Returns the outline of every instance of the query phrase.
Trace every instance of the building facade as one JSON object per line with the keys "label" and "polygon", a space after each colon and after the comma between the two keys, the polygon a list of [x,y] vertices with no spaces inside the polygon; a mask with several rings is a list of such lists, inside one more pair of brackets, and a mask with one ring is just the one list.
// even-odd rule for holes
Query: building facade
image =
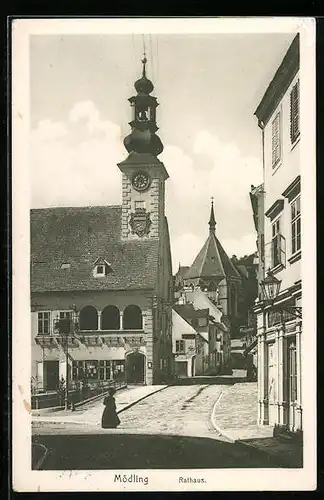
{"label": "building facade", "polygon": [[199,360],[199,354],[197,348],[197,333],[190,323],[183,318],[177,311],[173,309],[172,314],[172,339],[174,362],[174,375],[181,378],[194,377],[196,374],[196,368],[197,356]]}
{"label": "building facade", "polygon": [[150,95],[154,87],[146,75],[146,61],[144,57],[142,77],[135,82],[136,95],[129,99],[132,109],[131,133],[123,140],[129,156],[118,165],[122,176],[122,206],[72,207],[37,209],[31,211],[31,274],[32,376],[38,390],[56,390],[62,375],[70,382],[77,382],[84,379],[95,384],[120,377],[130,383],[153,384],[169,378],[173,371],[172,348],[172,315],[173,283],[168,225],[165,215],[165,183],[169,175],[158,157],[164,148],[157,134],[156,114],[157,100]]}
{"label": "building facade", "polygon": [[[255,113],[262,135],[264,165],[263,170],[264,177],[262,185],[252,189],[250,193],[254,217],[258,233],[259,267],[258,271],[259,291],[255,309],[258,329],[258,393],[259,403],[258,418],[259,424],[284,427],[293,431],[302,431],[301,354],[302,321],[300,312],[302,293],[301,266],[302,245],[301,240],[301,190],[300,167],[300,146],[302,139],[299,111],[299,34],[294,39]],[[281,283],[280,293],[271,304],[265,302],[260,285],[269,270]]]}
{"label": "building facade", "polygon": [[[178,271],[174,278],[175,290],[175,300],[178,305],[177,311],[187,320],[206,341],[199,346],[203,350],[204,356],[196,360],[196,374],[222,373],[228,369],[230,364],[230,335],[238,330],[239,306],[239,300],[241,288],[241,277],[239,271],[228,256],[216,236],[216,223],[212,201],[209,223],[209,234],[207,239],[190,267],[179,266]],[[192,313],[190,307],[195,311],[195,317],[191,317]]]}

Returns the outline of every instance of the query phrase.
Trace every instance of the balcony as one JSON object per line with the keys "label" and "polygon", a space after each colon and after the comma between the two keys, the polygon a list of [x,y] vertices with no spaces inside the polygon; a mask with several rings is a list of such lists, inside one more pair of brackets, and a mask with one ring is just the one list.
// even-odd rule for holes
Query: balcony
{"label": "balcony", "polygon": [[44,348],[59,348],[61,345],[64,349],[67,345],[68,348],[74,348],[79,346],[78,337],[70,335],[52,334],[48,333],[46,334],[38,334],[35,338],[35,343]]}
{"label": "balcony", "polygon": [[142,329],[128,329],[120,330],[122,329],[116,330],[102,330],[96,329],[98,330],[79,330],[78,332],[78,336],[105,336],[107,335],[112,336],[110,335],[126,336],[126,337],[134,335],[138,336],[139,335],[145,335],[144,330]]}
{"label": "balcony", "polygon": [[92,347],[98,346],[117,347],[130,348],[144,346],[146,345],[145,335],[143,330],[88,330],[86,331],[81,331],[72,335],[63,335],[59,333],[38,334],[35,338],[37,344],[44,348],[58,348],[61,346],[63,349],[67,347],[72,348],[80,347],[81,344],[87,347],[94,346]]}

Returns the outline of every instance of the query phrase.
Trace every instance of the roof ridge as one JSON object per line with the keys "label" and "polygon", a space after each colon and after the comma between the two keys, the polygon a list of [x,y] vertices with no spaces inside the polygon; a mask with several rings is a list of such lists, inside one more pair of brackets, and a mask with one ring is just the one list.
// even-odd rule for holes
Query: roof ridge
{"label": "roof ridge", "polygon": [[38,211],[68,209],[72,209],[79,210],[86,209],[107,208],[122,208],[122,205],[119,205],[116,204],[112,205],[95,205],[75,206],[64,206],[46,207],[30,208],[30,211]]}

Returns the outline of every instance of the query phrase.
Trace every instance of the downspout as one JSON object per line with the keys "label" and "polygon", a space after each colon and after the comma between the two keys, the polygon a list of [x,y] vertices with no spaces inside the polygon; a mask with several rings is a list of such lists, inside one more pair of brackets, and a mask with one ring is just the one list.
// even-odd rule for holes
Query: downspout
{"label": "downspout", "polygon": [[[264,132],[265,126],[265,122],[259,119],[258,121],[258,125],[261,129],[262,135],[262,158],[263,180],[263,185],[264,187],[265,177],[265,136]],[[259,249],[264,251],[264,244],[265,246],[264,237],[264,188],[261,194],[262,196],[262,214],[258,214],[258,218],[260,219],[260,215],[262,215],[262,232],[261,236],[263,237],[263,248]],[[261,280],[264,279],[265,275],[265,254],[261,255],[261,250],[260,253],[260,260],[262,267]],[[261,242],[260,240],[260,244],[261,246]],[[263,257],[263,261],[262,259],[261,257]]]}

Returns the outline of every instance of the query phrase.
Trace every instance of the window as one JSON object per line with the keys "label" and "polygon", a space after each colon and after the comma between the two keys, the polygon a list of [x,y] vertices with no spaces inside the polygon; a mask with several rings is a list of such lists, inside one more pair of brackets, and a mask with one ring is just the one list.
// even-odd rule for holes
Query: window
{"label": "window", "polygon": [[55,323],[55,333],[66,334],[70,333],[72,329],[71,326],[71,322],[72,316],[70,311],[60,311],[59,314],[59,318]]}
{"label": "window", "polygon": [[85,362],[86,376],[89,379],[98,379],[98,361],[94,360],[90,360]]}
{"label": "window", "polygon": [[146,208],[145,201],[141,200],[136,200],[135,203],[135,211],[145,211]]}
{"label": "window", "polygon": [[294,86],[290,94],[290,134],[291,142],[294,143],[300,135],[299,116],[299,79]]}
{"label": "window", "polygon": [[104,261],[101,262],[96,264],[93,270],[93,276],[96,277],[103,277],[112,272],[114,272],[113,271],[110,264]]}
{"label": "window", "polygon": [[73,361],[72,364],[72,376],[73,380],[81,380],[85,378],[85,361]]}
{"label": "window", "polygon": [[184,352],[185,348],[185,341],[183,340],[176,340],[176,352]]}
{"label": "window", "polygon": [[271,250],[271,269],[279,265],[285,265],[285,239],[281,233],[281,219],[279,218],[274,222],[272,223],[272,227]]}
{"label": "window", "polygon": [[61,265],[61,269],[70,269],[71,266],[70,263],[62,263]]}
{"label": "window", "polygon": [[123,380],[125,376],[125,360],[114,360],[112,362],[113,378],[119,380]]}
{"label": "window", "polygon": [[99,379],[102,380],[110,380],[111,376],[110,377],[111,367],[111,362],[108,360],[100,360],[99,363]]}
{"label": "window", "polygon": [[38,315],[38,334],[49,334],[50,332],[50,312],[39,312]]}
{"label": "window", "polygon": [[272,166],[273,168],[277,166],[281,159],[281,114],[279,111],[272,122]]}
{"label": "window", "polygon": [[301,249],[301,214],[300,199],[299,195],[291,204],[291,233],[292,251],[292,255]]}

